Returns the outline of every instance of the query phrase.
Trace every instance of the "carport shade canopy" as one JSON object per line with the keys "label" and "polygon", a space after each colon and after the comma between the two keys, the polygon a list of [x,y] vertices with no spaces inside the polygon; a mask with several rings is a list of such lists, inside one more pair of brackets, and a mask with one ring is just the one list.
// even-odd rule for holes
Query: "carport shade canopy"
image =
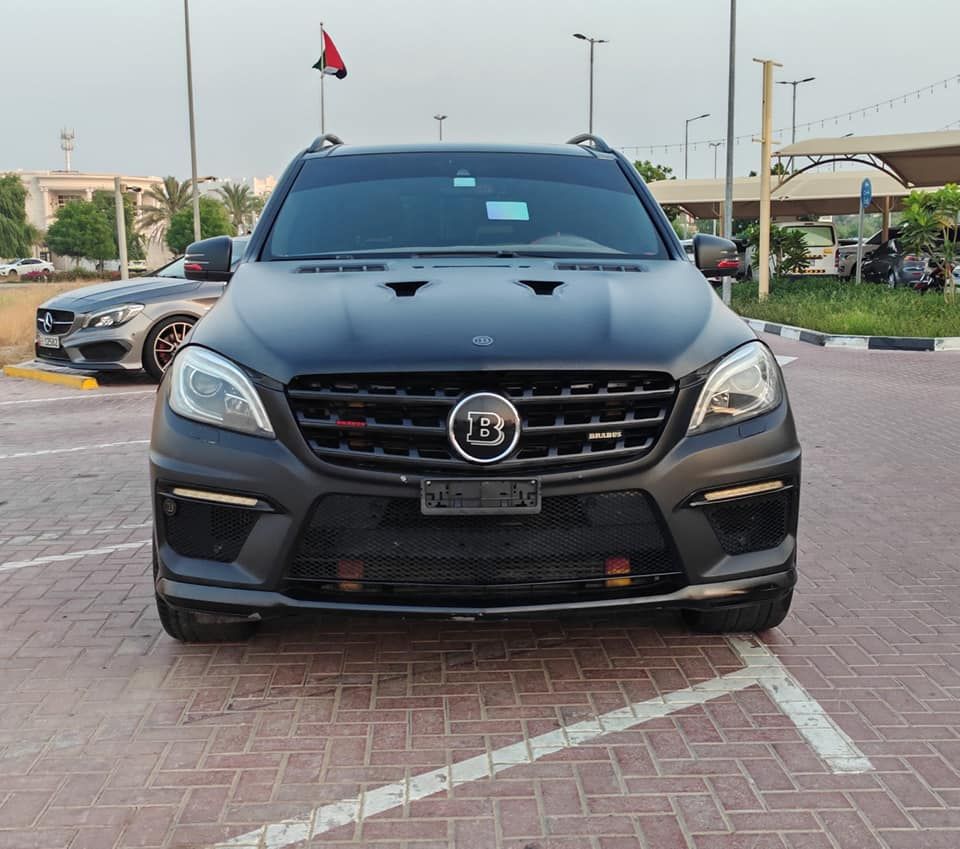
{"label": "carport shade canopy", "polygon": [[[867,211],[884,212],[884,203],[889,203],[889,211],[897,211],[910,190],[883,171],[848,171],[822,172],[811,171],[795,175],[775,187],[771,193],[772,214],[779,218],[813,215],[853,214],[859,211],[860,186],[864,177],[870,177],[873,187],[873,199]],[[704,219],[722,218],[725,182],[721,179],[699,179],[695,180],[670,180],[650,182],[649,188],[660,205],[679,207],[694,217]],[[760,177],[735,178],[733,188],[733,218],[759,218],[760,196]]]}
{"label": "carport shade canopy", "polygon": [[950,182],[960,182],[960,131],[939,131],[933,132],[812,139],[796,142],[773,154],[783,160],[808,159],[808,167],[826,164],[834,161],[859,163],[873,166],[894,177],[909,187],[935,187]]}

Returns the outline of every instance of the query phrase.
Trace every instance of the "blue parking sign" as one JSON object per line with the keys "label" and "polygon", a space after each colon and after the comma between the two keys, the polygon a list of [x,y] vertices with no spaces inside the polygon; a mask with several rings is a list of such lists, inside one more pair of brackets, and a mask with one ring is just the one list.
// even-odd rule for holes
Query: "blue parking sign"
{"label": "blue parking sign", "polygon": [[864,209],[869,206],[872,200],[872,185],[869,178],[866,178],[862,181],[860,195],[861,207]]}

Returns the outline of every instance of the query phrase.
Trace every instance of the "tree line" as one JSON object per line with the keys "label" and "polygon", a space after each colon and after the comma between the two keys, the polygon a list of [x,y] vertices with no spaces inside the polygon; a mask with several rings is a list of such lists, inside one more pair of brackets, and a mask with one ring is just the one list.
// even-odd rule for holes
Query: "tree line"
{"label": "tree line", "polygon": [[[13,258],[29,255],[34,245],[45,243],[57,255],[96,260],[102,267],[103,261],[118,258],[115,197],[113,191],[96,191],[90,200],[76,199],[64,205],[46,232],[39,231],[28,222],[26,214],[26,189],[17,174],[0,175],[0,257]],[[123,196],[128,258],[144,259],[147,242],[165,243],[174,254],[182,254],[193,239],[193,182],[168,176],[145,192],[143,204],[138,217],[134,200],[128,195]],[[201,238],[247,232],[264,206],[264,198],[254,195],[247,185],[227,183],[218,188],[213,196],[201,196],[199,200]]]}

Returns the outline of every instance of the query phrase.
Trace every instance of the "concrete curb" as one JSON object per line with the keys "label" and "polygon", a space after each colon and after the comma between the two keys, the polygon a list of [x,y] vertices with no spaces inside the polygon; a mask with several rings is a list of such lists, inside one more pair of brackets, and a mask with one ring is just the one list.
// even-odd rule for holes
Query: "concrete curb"
{"label": "concrete curb", "polygon": [[47,370],[28,363],[27,364],[3,366],[3,373],[9,377],[34,380],[50,384],[60,385],[79,390],[94,390],[100,388],[97,379],[91,376],[55,370]]}
{"label": "concrete curb", "polygon": [[831,348],[845,348],[867,350],[927,351],[931,352],[948,351],[960,352],[960,337],[898,337],[876,336],[836,335],[793,326],[753,319],[745,318],[746,323],[755,331],[768,333],[785,338]]}

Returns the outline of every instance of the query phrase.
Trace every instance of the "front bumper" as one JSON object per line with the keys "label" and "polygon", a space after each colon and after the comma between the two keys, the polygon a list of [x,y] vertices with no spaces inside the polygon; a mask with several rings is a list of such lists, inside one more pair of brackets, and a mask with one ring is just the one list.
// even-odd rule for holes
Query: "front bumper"
{"label": "front bumper", "polygon": [[60,337],[60,347],[56,349],[46,348],[35,345],[35,356],[38,360],[57,365],[92,371],[131,371],[141,369],[143,345],[154,320],[141,313],[118,327],[77,329],[76,325]]}
{"label": "front bumper", "polygon": [[[758,419],[689,438],[684,432],[700,386],[681,389],[670,420],[654,451],[639,460],[610,466],[539,475],[544,500],[629,492],[644,492],[656,507],[681,569],[678,580],[658,585],[593,589],[580,595],[570,592],[524,596],[466,586],[461,591],[427,589],[420,595],[409,592],[390,598],[362,591],[304,592],[290,581],[291,568],[321,498],[346,495],[391,500],[419,498],[422,476],[333,466],[318,459],[304,442],[283,392],[258,387],[279,438],[267,440],[222,430],[183,419],[169,411],[166,380],[157,396],[150,453],[157,547],[157,592],[172,606],[243,615],[275,613],[285,609],[362,611],[463,616],[510,615],[568,609],[592,610],[635,606],[696,608],[743,605],[785,594],[795,583],[796,532],[801,452],[788,402]],[[784,534],[773,547],[729,554],[698,501],[702,492],[770,479],[788,482],[792,494]],[[161,503],[175,487],[238,495],[256,500],[257,516],[237,549],[204,554],[190,542],[168,539]]]}

